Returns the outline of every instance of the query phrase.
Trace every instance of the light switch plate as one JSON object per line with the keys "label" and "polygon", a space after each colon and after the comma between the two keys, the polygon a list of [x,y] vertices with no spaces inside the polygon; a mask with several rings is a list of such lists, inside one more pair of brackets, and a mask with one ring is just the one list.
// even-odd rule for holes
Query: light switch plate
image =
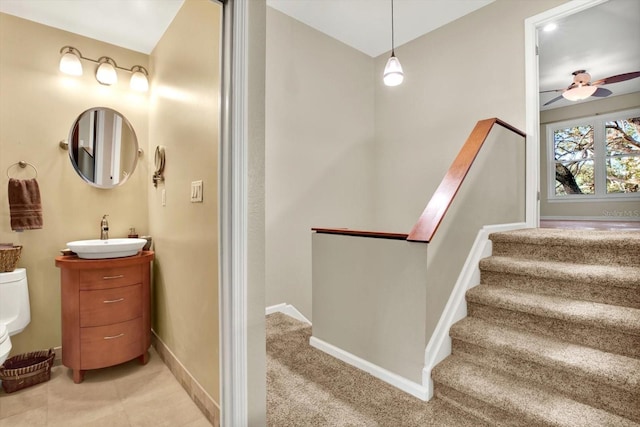
{"label": "light switch plate", "polygon": [[191,199],[190,199],[192,203],[199,203],[203,202],[203,182],[204,181],[200,180],[199,181],[195,181],[191,182]]}

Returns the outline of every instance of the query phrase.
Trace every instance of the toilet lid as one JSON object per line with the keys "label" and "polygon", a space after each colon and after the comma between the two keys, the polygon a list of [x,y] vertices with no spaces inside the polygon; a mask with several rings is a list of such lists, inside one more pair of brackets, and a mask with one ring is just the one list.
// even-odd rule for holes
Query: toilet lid
{"label": "toilet lid", "polygon": [[0,323],[0,344],[4,342],[8,337],[9,335],[6,327],[4,323]]}

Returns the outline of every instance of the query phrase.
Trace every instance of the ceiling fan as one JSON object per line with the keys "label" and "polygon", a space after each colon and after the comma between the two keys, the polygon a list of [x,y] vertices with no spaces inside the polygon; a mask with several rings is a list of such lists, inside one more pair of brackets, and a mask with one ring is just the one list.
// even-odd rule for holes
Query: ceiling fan
{"label": "ceiling fan", "polygon": [[562,92],[560,96],[552,99],[543,105],[546,106],[563,98],[573,101],[582,100],[591,96],[598,97],[605,97],[611,95],[612,91],[598,86],[621,82],[640,77],[640,71],[626,73],[612,76],[591,82],[591,75],[584,70],[577,70],[572,73],[573,77],[573,81],[567,88],[542,91],[539,93]]}

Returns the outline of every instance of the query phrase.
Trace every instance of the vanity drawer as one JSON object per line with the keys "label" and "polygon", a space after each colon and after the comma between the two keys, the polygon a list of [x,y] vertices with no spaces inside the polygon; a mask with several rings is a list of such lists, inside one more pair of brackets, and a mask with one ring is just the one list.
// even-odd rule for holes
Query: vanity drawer
{"label": "vanity drawer", "polygon": [[122,322],[133,319],[141,315],[142,307],[142,284],[114,288],[94,290],[84,290],[79,292],[80,296],[79,304],[80,310],[80,327],[88,327],[99,326]]}
{"label": "vanity drawer", "polygon": [[128,321],[106,326],[102,326],[85,328],[80,328],[80,342],[81,346],[80,365],[80,369],[95,369],[125,362],[141,355],[147,350],[142,348],[145,341],[142,335],[143,327],[142,322],[142,318],[136,318]]}
{"label": "vanity drawer", "polygon": [[131,265],[133,266],[108,268],[100,269],[92,269],[80,270],[79,274],[80,286],[80,290],[99,289],[110,288],[141,283],[142,279],[141,269],[139,265]]}

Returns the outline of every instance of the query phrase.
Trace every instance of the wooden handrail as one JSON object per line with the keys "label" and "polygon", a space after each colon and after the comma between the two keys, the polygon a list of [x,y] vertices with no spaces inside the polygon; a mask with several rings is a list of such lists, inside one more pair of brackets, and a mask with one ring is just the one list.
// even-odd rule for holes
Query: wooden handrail
{"label": "wooden handrail", "polygon": [[479,120],[455,159],[415,225],[406,240],[416,242],[430,242],[465,178],[478,153],[494,125],[497,124],[525,138],[525,133],[497,118]]}
{"label": "wooden handrail", "polygon": [[525,138],[525,133],[509,124],[497,118],[479,120],[469,136],[415,225],[409,234],[354,230],[346,228],[312,228],[316,233],[346,235],[411,241],[429,243],[446,213],[486,139],[494,125],[497,124]]}
{"label": "wooden handrail", "polygon": [[345,228],[318,228],[316,227],[311,230],[322,234],[332,234],[345,235],[365,237],[380,238],[398,240],[406,240],[409,234],[403,233],[380,232],[374,231],[370,231],[356,230]]}

